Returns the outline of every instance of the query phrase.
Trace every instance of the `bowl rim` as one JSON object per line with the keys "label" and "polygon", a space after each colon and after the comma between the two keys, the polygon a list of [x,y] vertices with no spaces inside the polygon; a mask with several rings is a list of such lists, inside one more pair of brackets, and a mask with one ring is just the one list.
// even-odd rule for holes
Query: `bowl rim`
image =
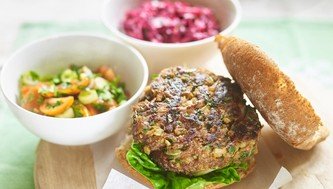
{"label": "bowl rim", "polygon": [[[4,63],[1,70],[0,75],[0,89],[6,101],[12,105],[17,109],[23,112],[32,116],[36,116],[37,118],[48,119],[55,121],[69,121],[73,122],[85,120],[90,119],[98,119],[113,113],[126,107],[131,105],[137,99],[138,99],[144,90],[148,82],[149,76],[149,72],[146,60],[144,58],[140,52],[133,47],[129,45],[107,36],[103,35],[94,34],[81,32],[68,32],[70,33],[65,33],[53,35],[35,40],[26,44],[14,51],[14,52]],[[4,74],[4,73],[10,65],[10,62],[17,56],[24,51],[40,43],[45,42],[51,40],[56,40],[62,38],[72,38],[75,37],[82,37],[93,38],[102,40],[110,42],[125,47],[127,50],[132,52],[138,59],[140,64],[143,69],[143,78],[139,87],[136,91],[126,102],[119,106],[113,109],[93,116],[74,118],[60,118],[42,115],[29,111],[18,105],[18,103],[9,98],[9,96],[6,91],[3,87],[6,80]]]}
{"label": "bowl rim", "polygon": [[[131,41],[142,46],[150,47],[171,48],[178,48],[196,46],[202,45],[206,44],[215,40],[215,36],[213,36],[199,40],[190,42],[180,43],[159,43],[137,39],[133,37],[127,35],[119,30],[118,27],[113,27],[109,22],[106,15],[107,15],[108,10],[106,8],[109,3],[113,0],[104,0],[103,5],[102,3],[101,19],[103,23],[111,32],[113,34],[117,37],[126,41],[126,42]],[[239,0],[229,0],[233,5],[235,8],[235,17],[234,19],[228,27],[222,30],[219,34],[222,35],[226,35],[231,33],[237,26],[240,23],[242,15],[242,11],[241,6],[239,2]]]}

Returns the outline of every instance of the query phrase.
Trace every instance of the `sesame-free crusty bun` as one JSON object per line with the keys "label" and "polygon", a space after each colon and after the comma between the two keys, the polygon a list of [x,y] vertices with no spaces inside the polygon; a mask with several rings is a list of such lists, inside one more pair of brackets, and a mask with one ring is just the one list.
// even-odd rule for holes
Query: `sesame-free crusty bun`
{"label": "sesame-free crusty bun", "polygon": [[[121,146],[120,146],[115,150],[115,154],[118,161],[125,170],[134,177],[134,179],[147,186],[150,188],[154,188],[150,181],[138,172],[130,165],[126,159],[126,155],[133,141],[133,139],[132,135],[127,135],[124,140]],[[253,158],[249,164],[248,169],[245,171],[239,172],[240,178],[242,179],[244,178],[253,171],[255,164],[255,159]],[[220,184],[212,184],[206,186],[205,189],[219,189],[228,185]]]}
{"label": "sesame-free crusty bun", "polygon": [[265,53],[256,46],[236,37],[217,36],[216,41],[222,53],[225,65],[233,78],[241,87],[243,91],[248,97],[264,118],[277,134],[290,145],[298,149],[309,150],[328,136],[328,129],[324,127],[320,119],[307,99],[302,96],[296,89],[294,84],[277,66],[272,59],[268,57]]}

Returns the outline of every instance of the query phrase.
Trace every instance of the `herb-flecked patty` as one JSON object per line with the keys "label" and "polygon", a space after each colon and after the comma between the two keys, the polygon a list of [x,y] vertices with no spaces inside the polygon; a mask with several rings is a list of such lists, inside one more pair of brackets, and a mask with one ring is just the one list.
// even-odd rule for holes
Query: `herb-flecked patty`
{"label": "herb-flecked patty", "polygon": [[255,109],[247,105],[240,87],[234,82],[227,78],[213,74],[213,73],[203,69],[192,69],[180,67],[174,67],[163,70],[151,83],[145,90],[144,96],[141,99],[134,107],[132,131],[135,143],[139,143],[143,146],[144,152],[150,156],[152,160],[166,170],[187,175],[197,175],[204,174],[216,169],[222,168],[230,164],[235,163],[250,162],[257,151],[257,145],[258,135],[262,127],[259,121]]}

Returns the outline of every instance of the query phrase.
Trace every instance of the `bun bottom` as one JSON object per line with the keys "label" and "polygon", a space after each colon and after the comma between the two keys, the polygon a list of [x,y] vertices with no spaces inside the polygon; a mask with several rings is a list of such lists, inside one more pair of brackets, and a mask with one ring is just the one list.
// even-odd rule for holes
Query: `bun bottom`
{"label": "bun bottom", "polygon": [[[129,150],[133,140],[133,136],[127,135],[122,145],[117,148],[116,147],[115,154],[117,159],[124,169],[134,177],[134,179],[145,185],[150,188],[154,188],[150,181],[138,172],[130,165],[126,159],[126,155],[128,151]],[[253,158],[249,165],[249,168],[245,171],[238,172],[242,180],[244,178],[253,171],[255,165],[255,161],[254,158]],[[205,189],[218,189],[228,185],[225,184],[213,184],[205,187]]]}
{"label": "bun bottom", "polygon": [[117,148],[116,148],[115,152],[116,158],[123,168],[134,177],[134,179],[147,186],[150,188],[153,188],[153,186],[150,181],[134,169],[128,162],[126,158],[126,155],[131,146],[133,140],[132,136],[127,135],[122,145]]}

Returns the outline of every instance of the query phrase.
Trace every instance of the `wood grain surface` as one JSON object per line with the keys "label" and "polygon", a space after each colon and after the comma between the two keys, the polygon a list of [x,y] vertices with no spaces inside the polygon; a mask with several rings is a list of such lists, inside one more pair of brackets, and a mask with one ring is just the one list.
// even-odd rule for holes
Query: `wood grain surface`
{"label": "wood grain surface", "polygon": [[96,187],[95,168],[94,170],[93,156],[91,151],[90,146],[77,146],[73,147],[57,145],[44,141],[40,141],[36,153],[36,160],[34,174],[35,185],[36,189],[79,189],[95,189]]}

